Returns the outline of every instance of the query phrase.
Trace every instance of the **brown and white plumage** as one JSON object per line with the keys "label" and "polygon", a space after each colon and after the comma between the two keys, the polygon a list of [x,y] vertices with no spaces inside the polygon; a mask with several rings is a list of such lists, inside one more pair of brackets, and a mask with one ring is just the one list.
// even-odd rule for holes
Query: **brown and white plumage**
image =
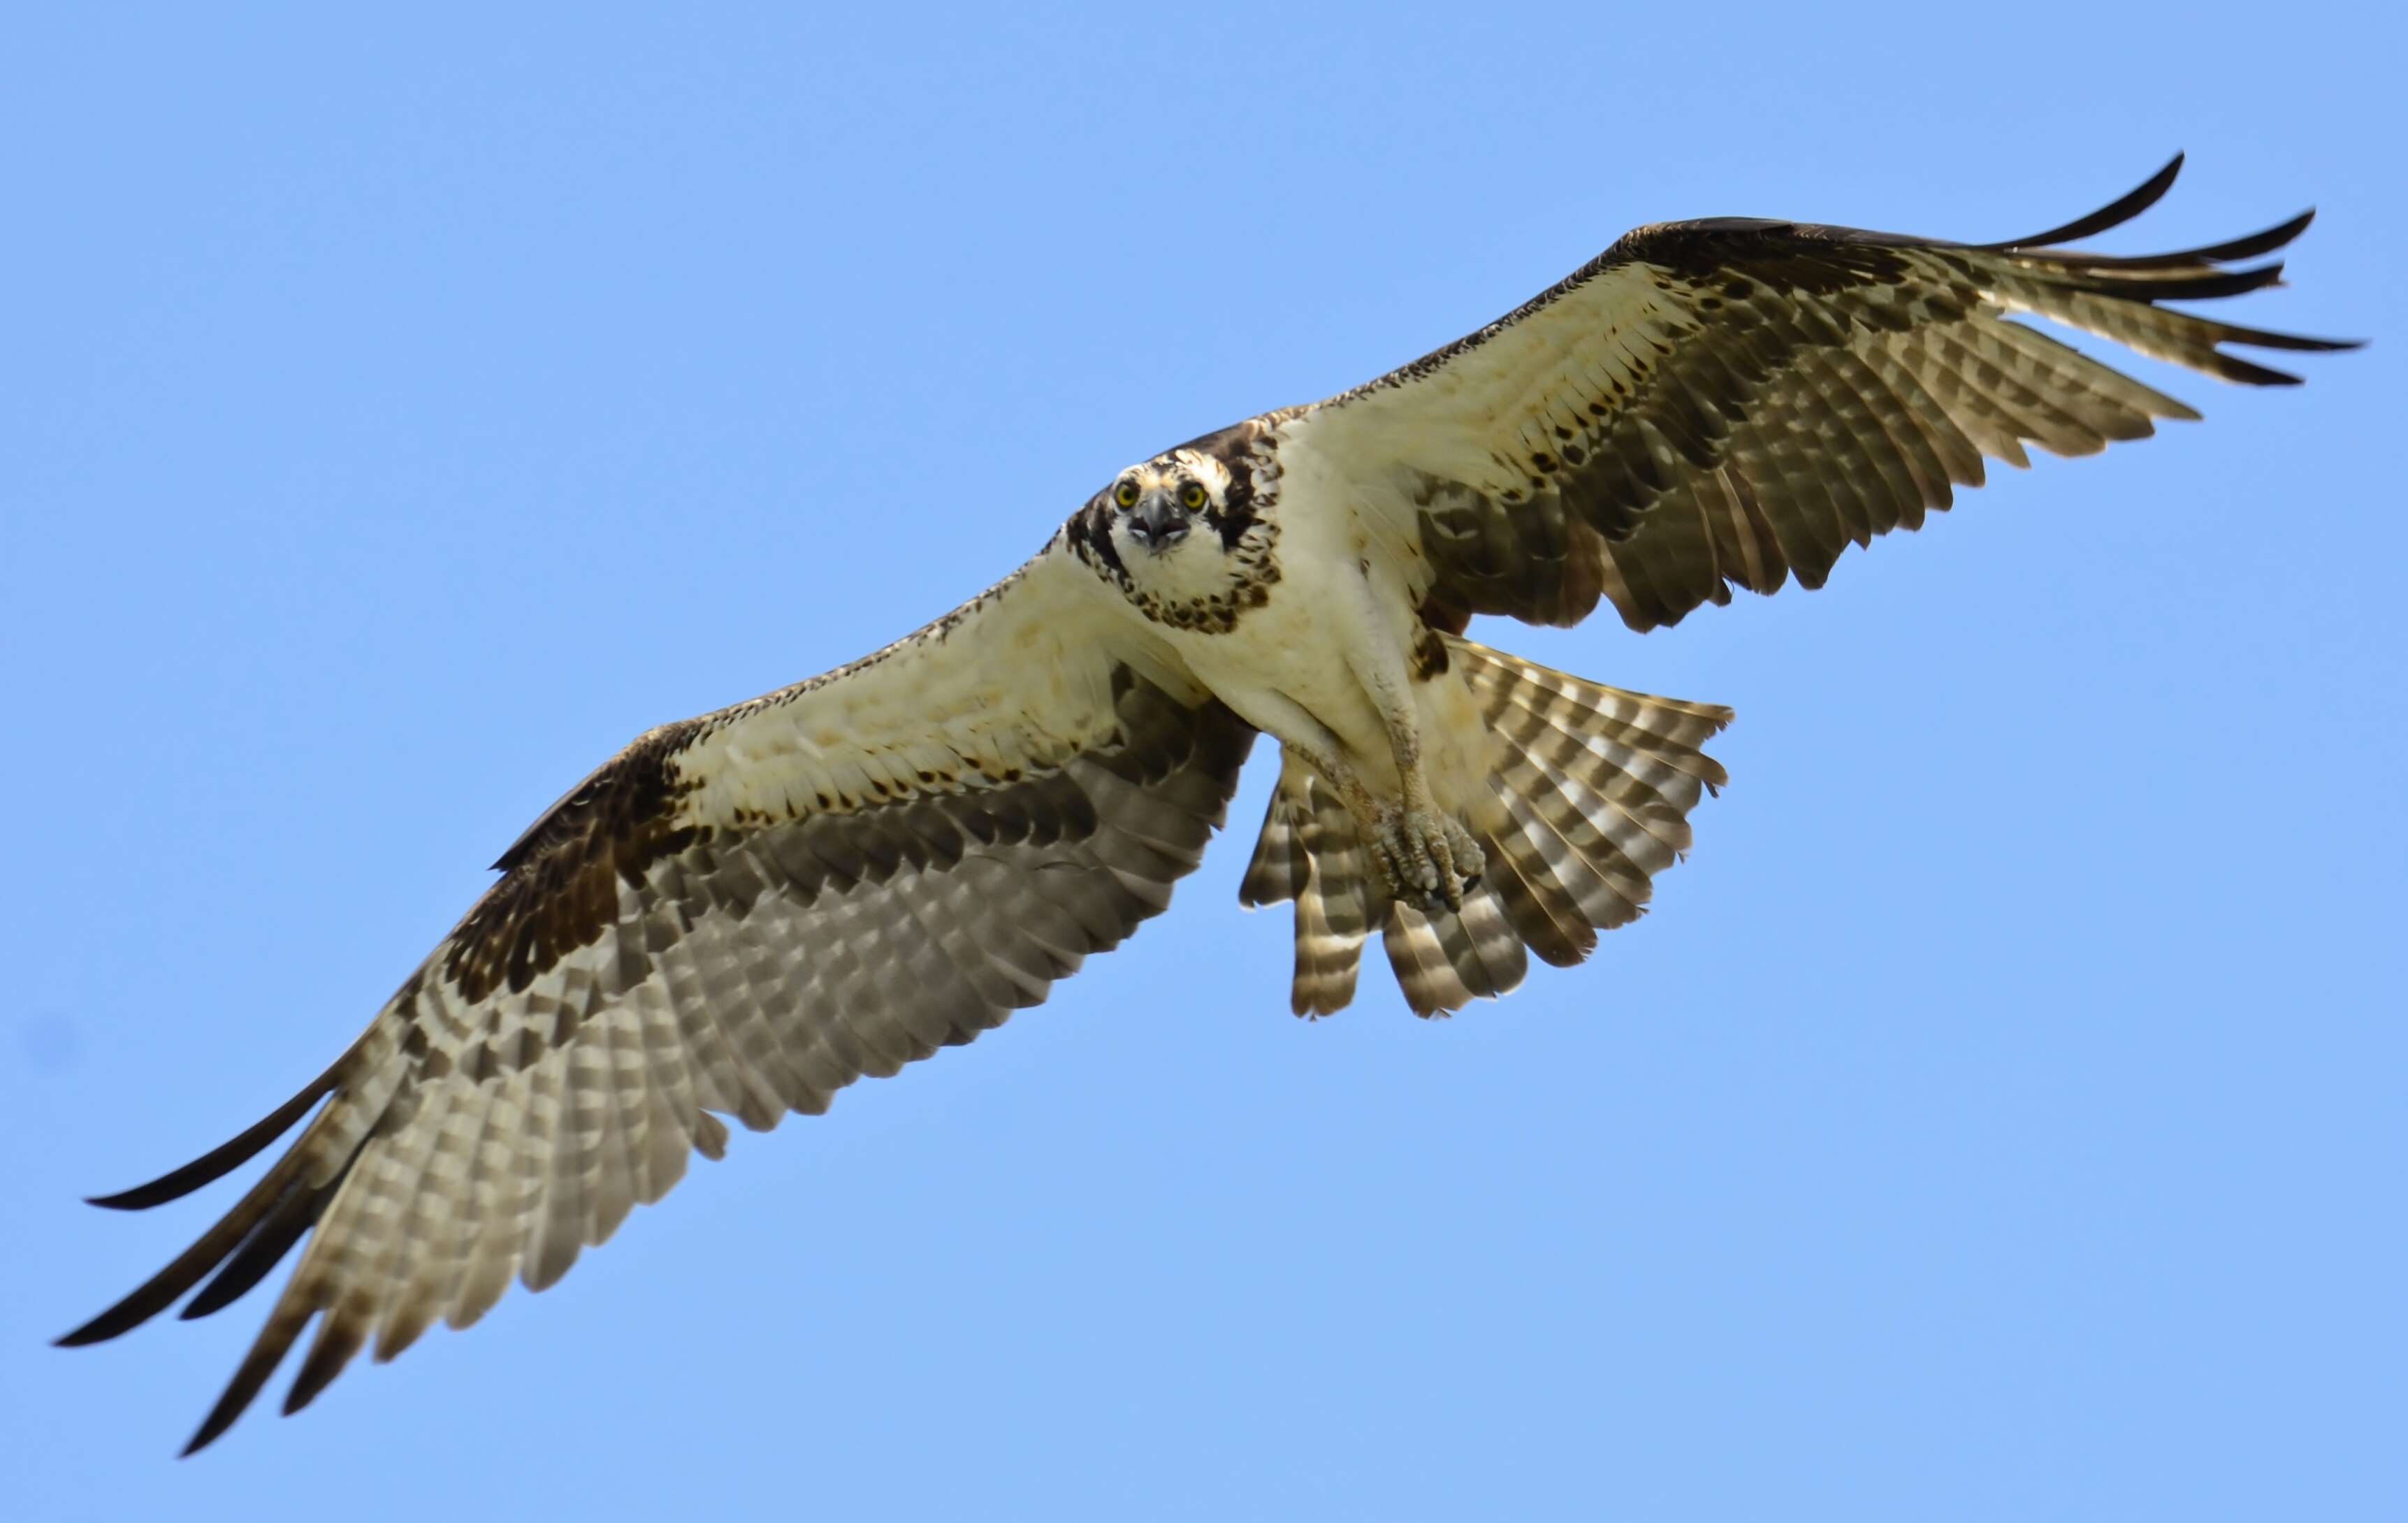
{"label": "brown and white plumage", "polygon": [[2120,224],[2156,202],[2175,180],[2181,159],[2101,211],[2041,234],[1982,246],[1774,221],[1720,219],[1644,226],[1507,318],[1354,391],[1303,410],[1290,425],[1299,442],[1393,482],[1373,503],[1428,559],[1427,596],[1443,610],[1570,625],[1606,598],[1635,630],[1675,623],[1703,602],[1727,603],[1733,586],[1770,594],[1790,578],[1819,587],[1842,552],[1949,506],[1955,487],[1983,484],[1985,457],[2027,466],[2027,443],[2067,456],[2153,433],[2156,418],[2197,419],[2194,409],[2017,321],[2032,313],[2230,382],[2287,385],[2297,378],[2226,352],[2224,345],[2315,352],[2351,346],[2233,325],[2157,306],[2164,301],[2228,297],[2276,283],[2283,266],[2224,267],[2282,248],[2307,227],[2312,213],[2219,245],[2154,256],[2099,256],[2050,247]]}
{"label": "brown and white plumage", "polygon": [[2143,209],[2172,181],[2172,166],[2104,211],[2034,237],[1978,246],[1774,222],[1721,220],[1645,227],[1499,323],[1349,394],[1254,419],[1131,467],[1078,511],[1029,566],[951,616],[838,672],[641,737],[547,812],[495,865],[503,874],[331,1069],[258,1125],[193,1164],[100,1204],[150,1207],[216,1180],[308,1118],[286,1154],[190,1251],[64,1342],[113,1338],[197,1289],[185,1316],[220,1310],[304,1244],[264,1329],[191,1446],[215,1439],[315,1325],[285,1410],[304,1405],[365,1346],[389,1358],[438,1319],[467,1326],[516,1279],[540,1289],[726,1139],[724,1115],[758,1129],[995,1026],[1162,909],[1220,822],[1257,730],[1281,741],[1282,773],[1240,898],[1296,905],[1296,1013],[1331,1014],[1353,999],[1363,948],[1377,934],[1410,1007],[1432,1014],[1513,988],[1530,957],[1570,966],[1638,913],[1691,839],[1687,813],[1725,775],[1699,749],[1729,711],[1625,692],[1542,668],[1462,638],[1474,612],[1570,625],[1608,601],[1634,629],[1670,624],[1733,589],[1821,584],[1841,552],[1942,509],[1993,459],[2091,453],[2191,409],[2016,321],[2035,314],[2233,382],[2291,381],[2224,349],[2344,346],[2228,325],[2157,304],[2238,295],[2273,282],[2280,266],[2225,267],[2282,247],[2308,219],[2206,249],[2131,259],[2055,250]]}
{"label": "brown and white plumage", "polygon": [[205,1314],[245,1291],[306,1232],[312,1236],[257,1343],[193,1444],[205,1444],[240,1412],[314,1315],[319,1329],[285,1407],[301,1407],[366,1343],[389,1358],[438,1319],[467,1326],[517,1277],[540,1289],[681,1177],[690,1152],[722,1153],[727,1114],[765,1130],[789,1111],[821,1113],[841,1086],[973,1039],[1162,910],[1220,820],[1254,733],[1207,695],[1118,659],[1076,615],[1090,583],[1056,552],[946,620],[830,676],[642,737],[566,797],[499,860],[503,875],[331,1069],[260,1127],[192,1166],[100,1204],[141,1208],[177,1198],[236,1167],[327,1099],[294,1146],[217,1227],[152,1280],[66,1341],[105,1339],[155,1314],[215,1272],[186,1315]]}

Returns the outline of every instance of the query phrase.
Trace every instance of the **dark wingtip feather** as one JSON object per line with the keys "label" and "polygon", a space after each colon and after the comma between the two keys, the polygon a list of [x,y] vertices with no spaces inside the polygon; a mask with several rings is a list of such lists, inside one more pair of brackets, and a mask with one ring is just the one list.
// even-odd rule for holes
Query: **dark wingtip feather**
{"label": "dark wingtip feather", "polygon": [[2177,152],[2163,167],[2143,183],[2109,205],[2065,224],[2042,232],[1980,247],[1991,250],[2007,251],[2068,242],[2097,234],[2130,220],[2161,199],[2174,182],[2185,162],[2185,153]]}
{"label": "dark wingtip feather", "polygon": [[2316,208],[2309,208],[2288,220],[2255,234],[2190,251],[2191,257],[2207,260],[2229,261],[2257,257],[2284,248],[2298,238],[2313,223]]}
{"label": "dark wingtip feather", "polygon": [[2230,355],[2219,353],[2214,373],[2221,379],[2243,384],[2262,386],[2296,386],[2303,383],[2303,378],[2295,374],[2261,366]]}
{"label": "dark wingtip feather", "polygon": [[270,1377],[315,1311],[308,1302],[279,1305],[219,1399],[179,1457],[187,1458],[219,1438],[242,1415]]}
{"label": "dark wingtip feather", "polygon": [[2165,269],[2253,258],[2280,250],[2294,241],[2313,223],[2316,211],[2312,208],[2282,223],[2221,243],[2153,255],[2125,256],[2100,256],[2095,261],[2097,267],[2122,270]]}
{"label": "dark wingtip feather", "polygon": [[249,1160],[297,1123],[308,1111],[336,1086],[337,1071],[332,1067],[310,1085],[246,1130],[204,1156],[146,1184],[110,1195],[87,1198],[89,1204],[111,1210],[144,1210],[180,1198],[218,1179]]}
{"label": "dark wingtip feather", "polygon": [[188,1458],[211,1444],[228,1430],[255,1397],[258,1382],[253,1382],[249,1389],[239,1389],[239,1376],[237,1385],[228,1387],[179,1454],[179,1458]]}
{"label": "dark wingtip feather", "polygon": [[183,1291],[181,1286],[161,1297],[151,1295],[152,1286],[146,1286],[83,1324],[52,1341],[52,1346],[64,1348],[87,1346],[115,1338],[155,1315]]}
{"label": "dark wingtip feather", "polygon": [[2284,266],[2280,262],[2242,269],[2223,269],[2210,266],[2192,271],[2145,276],[2119,273],[2126,267],[2110,261],[2092,262],[2072,256],[2050,262],[2045,267],[2072,271],[2084,289],[2099,294],[2146,302],[2219,299],[2281,284]]}
{"label": "dark wingtip feather", "polygon": [[2306,352],[2350,352],[2367,347],[2369,339],[2334,339],[2266,332],[2255,332],[2250,337],[2235,340],[2259,346]]}
{"label": "dark wingtip feather", "polygon": [[297,1152],[289,1154],[236,1206],[160,1272],[88,1322],[57,1339],[58,1347],[83,1346],[115,1338],[166,1309],[242,1246],[289,1187],[301,1164]]}
{"label": "dark wingtip feather", "polygon": [[[232,1300],[237,1277],[250,1276],[240,1286],[246,1289],[314,1222],[331,1193],[351,1170],[349,1162],[325,1187],[312,1188],[301,1177],[309,1154],[307,1135],[261,1178],[236,1206],[156,1274],[90,1321],[56,1340],[58,1346],[82,1346],[114,1338],[162,1312],[216,1271],[220,1277],[202,1297],[215,1310],[219,1294]],[[276,1257],[260,1260],[272,1245]]]}
{"label": "dark wingtip feather", "polygon": [[365,1321],[339,1312],[329,1312],[316,1343],[308,1355],[281,1405],[282,1415],[293,1415],[307,1407],[348,1365],[365,1343],[367,1329]]}
{"label": "dark wingtip feather", "polygon": [[2367,339],[2333,339],[2288,334],[2273,331],[2226,325],[2217,337],[2217,343],[2236,343],[2256,347],[2315,352],[2344,352],[2366,347]]}
{"label": "dark wingtip feather", "polygon": [[312,1188],[301,1181],[295,1181],[219,1266],[215,1275],[179,1314],[179,1320],[194,1320],[209,1315],[241,1298],[273,1269],[322,1215],[335,1192],[350,1172],[348,1167],[323,1186]]}

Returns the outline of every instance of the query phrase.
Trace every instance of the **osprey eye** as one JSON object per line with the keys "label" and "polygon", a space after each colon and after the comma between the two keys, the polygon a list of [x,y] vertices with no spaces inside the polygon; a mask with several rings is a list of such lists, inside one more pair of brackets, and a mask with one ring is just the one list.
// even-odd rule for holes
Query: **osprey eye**
{"label": "osprey eye", "polygon": [[1207,500],[1207,493],[1200,484],[1191,481],[1183,487],[1179,499],[1182,507],[1192,511],[1203,508]]}
{"label": "osprey eye", "polygon": [[1139,490],[1135,483],[1129,481],[1123,481],[1113,490],[1113,499],[1118,506],[1125,509],[1134,507],[1139,499]]}

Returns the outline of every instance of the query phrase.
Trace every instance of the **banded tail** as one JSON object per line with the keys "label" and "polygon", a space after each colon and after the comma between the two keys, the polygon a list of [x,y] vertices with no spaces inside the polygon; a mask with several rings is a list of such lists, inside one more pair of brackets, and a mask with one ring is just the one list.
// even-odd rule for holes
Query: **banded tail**
{"label": "banded tail", "polygon": [[1354,997],[1363,945],[1376,928],[1410,1007],[1426,1017],[1460,1009],[1475,997],[1496,998],[1520,984],[1530,954],[1554,966],[1576,965],[1595,949],[1598,933],[1638,918],[1652,895],[1652,877],[1675,863],[1691,843],[1687,812],[1727,779],[1720,765],[1695,748],[1732,718],[1728,708],[1657,697],[1593,683],[1457,637],[1445,636],[1452,668],[1463,674],[1505,756],[1489,781],[1499,809],[1468,822],[1486,856],[1486,871],[1460,912],[1431,912],[1385,897],[1350,815],[1327,782],[1288,756],[1239,895],[1248,908],[1286,900],[1296,903],[1296,964],[1291,1008],[1306,1017],[1334,1013]]}

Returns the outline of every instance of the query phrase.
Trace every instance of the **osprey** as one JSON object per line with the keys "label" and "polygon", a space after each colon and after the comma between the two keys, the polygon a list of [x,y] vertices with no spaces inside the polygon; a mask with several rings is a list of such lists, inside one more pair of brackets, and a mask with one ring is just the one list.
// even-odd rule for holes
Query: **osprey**
{"label": "osprey", "polygon": [[1375,932],[1411,1008],[1427,1016],[1514,988],[1531,957],[1567,967],[1643,910],[1654,879],[1690,845],[1689,812],[1726,774],[1700,748],[1730,711],[1625,691],[1554,671],[1464,638],[1474,613],[1569,626],[1606,603],[1635,631],[1674,624],[1701,604],[1824,581],[1842,551],[1942,510],[1994,460],[2090,453],[2195,411],[2015,320],[2030,313],[2231,382],[2295,383],[2226,347],[2325,352],[2350,345],[2236,326],[2161,306],[2272,285],[2281,266],[2230,266],[2287,245],[2311,216],[2211,247],[2131,258],[2061,248],[2138,214],[2171,186],[2181,159],[2094,215],[2022,239],[1969,244],[1777,221],[1719,219],[1644,226],[1502,320],[1347,394],[1241,422],[1125,468],[1069,517],[1031,562],[951,614],[853,665],[721,711],[649,730],[568,793],[498,858],[499,878],[330,1068],[258,1124],[190,1165],[96,1204],[150,1208],[220,1178],[316,1111],[296,1141],[222,1220],[151,1280],[61,1342],[111,1339],[200,1287],[185,1316],[223,1308],[308,1240],[257,1340],[185,1452],[222,1433],[314,1320],[317,1331],[283,1406],[302,1408],[366,1345],[391,1358],[438,1319],[467,1327],[517,1278],[540,1290],[727,1139],[726,1115],[755,1130],[995,1027],[1163,909],[1221,821],[1258,732],[1278,742],[1282,772],[1240,891],[1246,905],[1294,902],[1294,1011],[1325,1015],[1347,1005]]}

